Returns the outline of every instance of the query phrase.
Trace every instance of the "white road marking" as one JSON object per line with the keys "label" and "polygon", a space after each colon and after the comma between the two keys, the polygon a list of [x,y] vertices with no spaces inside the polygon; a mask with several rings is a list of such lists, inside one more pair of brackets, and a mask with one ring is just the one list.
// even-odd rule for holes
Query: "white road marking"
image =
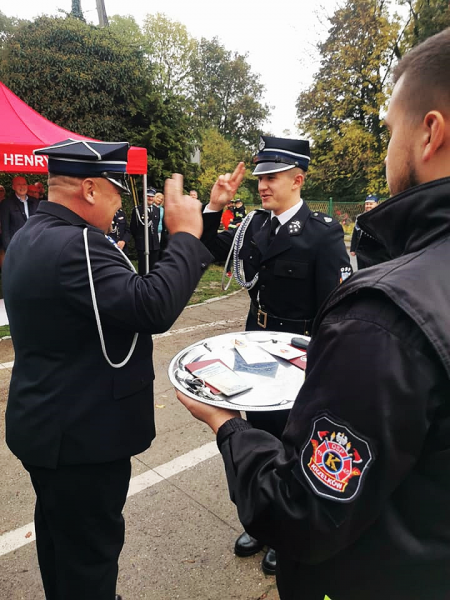
{"label": "white road marking", "polygon": [[[130,482],[128,497],[136,494],[192,467],[219,454],[219,450],[215,441],[214,441],[193,450],[166,463],[145,472],[132,478]],[[6,533],[0,536],[0,557],[18,549],[25,545],[35,541],[35,534],[34,523],[32,522],[12,531]]]}
{"label": "white road marking", "polygon": [[164,333],[154,335],[153,339],[168,337],[174,335],[189,333],[197,330],[215,328],[219,326],[226,326],[235,323],[240,323],[246,320],[247,316],[236,319],[222,320],[214,322],[210,322],[199,325],[183,328],[175,330],[170,330]]}

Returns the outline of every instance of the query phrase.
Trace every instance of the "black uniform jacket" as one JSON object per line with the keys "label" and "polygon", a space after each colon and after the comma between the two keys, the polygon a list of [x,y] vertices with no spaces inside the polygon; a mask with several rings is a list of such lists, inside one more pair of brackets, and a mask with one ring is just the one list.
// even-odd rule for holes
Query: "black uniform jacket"
{"label": "black uniform jacket", "polygon": [[[145,238],[144,213],[143,204],[141,204],[137,207],[135,207],[132,213],[130,223],[130,230],[135,240],[135,245],[138,252],[145,252]],[[159,207],[155,206],[148,206],[148,224],[149,250],[158,250],[160,247],[158,232],[158,226],[160,218],[160,214]]]}
{"label": "black uniform jacket", "polygon": [[317,317],[308,354],[307,378],[294,404],[281,442],[238,418],[227,422],[218,432],[218,443],[224,459],[231,496],[247,531],[277,550],[277,581],[281,600],[323,600],[325,593],[333,600],[447,600],[450,596],[450,283],[448,272],[450,257],[450,178],[419,186],[396,196],[361,217],[360,226],[387,249],[393,260],[358,272],[335,291]]}
{"label": "black uniform jacket", "polygon": [[126,245],[130,241],[131,237],[130,229],[129,229],[125,213],[122,208],[119,208],[115,214],[113,218],[111,226],[111,230],[109,234],[111,238],[115,240],[116,242],[120,241],[124,241]]}
{"label": "black uniform jacket", "polygon": [[[20,201],[14,193],[3,201],[1,205],[0,213],[2,233],[2,243],[5,250],[9,245],[12,238],[19,229],[26,223],[27,219],[23,202]],[[29,214],[30,218],[36,212],[39,202],[39,201],[29,196],[27,200]]]}
{"label": "black uniform jacket", "polygon": [[350,249],[351,252],[355,252],[357,256],[358,268],[364,268],[375,265],[390,259],[390,256],[387,248],[374,237],[361,229],[359,225],[359,221],[365,213],[362,213],[357,216],[351,240]]}
{"label": "black uniform jacket", "polygon": [[[15,350],[15,357],[6,415],[6,436],[9,447],[24,463],[51,468],[64,464],[100,463],[128,457],[146,449],[155,435],[153,399],[152,334],[167,331],[186,305],[211,257],[199,240],[186,232],[173,235],[164,258],[150,274],[142,278],[133,272],[120,252],[99,229],[86,224],[79,216],[61,205],[49,202],[43,204],[16,235],[7,251],[2,271],[4,296]],[[140,332],[137,345],[127,365],[117,369],[110,366],[103,357],[90,291],[83,233],[86,226],[95,292],[107,352],[112,362],[119,363],[127,356],[135,332]]]}
{"label": "black uniform jacket", "polygon": [[[258,283],[249,292],[253,304],[272,315],[283,318],[297,320],[312,320],[323,302],[335,287],[339,284],[342,277],[351,272],[349,261],[345,246],[342,227],[337,221],[322,213],[312,212],[304,201],[302,206],[292,219],[281,227],[269,248],[270,212],[258,209],[247,230],[239,256],[243,262],[247,281],[251,281],[255,274],[259,273]],[[204,229],[202,240],[218,261],[225,260],[231,246],[235,231],[225,231],[217,234],[221,213],[203,213]]]}

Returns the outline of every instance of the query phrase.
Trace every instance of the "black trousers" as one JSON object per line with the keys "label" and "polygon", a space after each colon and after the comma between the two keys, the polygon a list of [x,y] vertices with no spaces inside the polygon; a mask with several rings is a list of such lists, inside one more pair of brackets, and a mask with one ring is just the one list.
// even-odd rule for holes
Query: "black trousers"
{"label": "black trousers", "polygon": [[125,526],[122,511],[126,498],[131,472],[131,462],[128,458],[110,463],[85,465],[61,466],[53,470],[24,464],[30,475],[36,494],[35,519],[36,541],[39,564],[45,592],[46,600],[114,600],[118,570],[118,559],[124,543]]}

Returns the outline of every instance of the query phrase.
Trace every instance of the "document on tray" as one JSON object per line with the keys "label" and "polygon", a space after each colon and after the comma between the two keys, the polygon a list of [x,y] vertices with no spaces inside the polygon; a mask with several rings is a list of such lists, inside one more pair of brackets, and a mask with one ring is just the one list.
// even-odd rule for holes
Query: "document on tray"
{"label": "document on tray", "polygon": [[256,343],[247,343],[243,336],[235,337],[234,346],[236,350],[247,364],[254,364],[277,363],[276,359],[270,354],[260,347],[260,345]]}
{"label": "document on tray", "polygon": [[218,390],[226,396],[231,396],[243,392],[252,388],[245,380],[222,363],[218,361],[192,371],[193,375],[201,379],[211,386]]}

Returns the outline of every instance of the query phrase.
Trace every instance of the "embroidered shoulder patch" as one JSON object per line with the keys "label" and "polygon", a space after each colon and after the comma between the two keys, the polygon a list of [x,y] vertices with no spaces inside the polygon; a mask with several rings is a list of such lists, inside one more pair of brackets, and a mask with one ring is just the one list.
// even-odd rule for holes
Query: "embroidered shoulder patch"
{"label": "embroidered shoulder patch", "polygon": [[340,283],[343,283],[351,274],[352,276],[353,270],[351,266],[349,267],[341,267],[340,272]]}
{"label": "embroidered shoulder patch", "polygon": [[301,468],[309,484],[315,493],[322,497],[341,502],[349,502],[355,499],[361,489],[369,467],[373,461],[373,454],[368,442],[351,430],[348,426],[334,421],[327,416],[323,416],[314,421],[311,436],[301,451]]}

